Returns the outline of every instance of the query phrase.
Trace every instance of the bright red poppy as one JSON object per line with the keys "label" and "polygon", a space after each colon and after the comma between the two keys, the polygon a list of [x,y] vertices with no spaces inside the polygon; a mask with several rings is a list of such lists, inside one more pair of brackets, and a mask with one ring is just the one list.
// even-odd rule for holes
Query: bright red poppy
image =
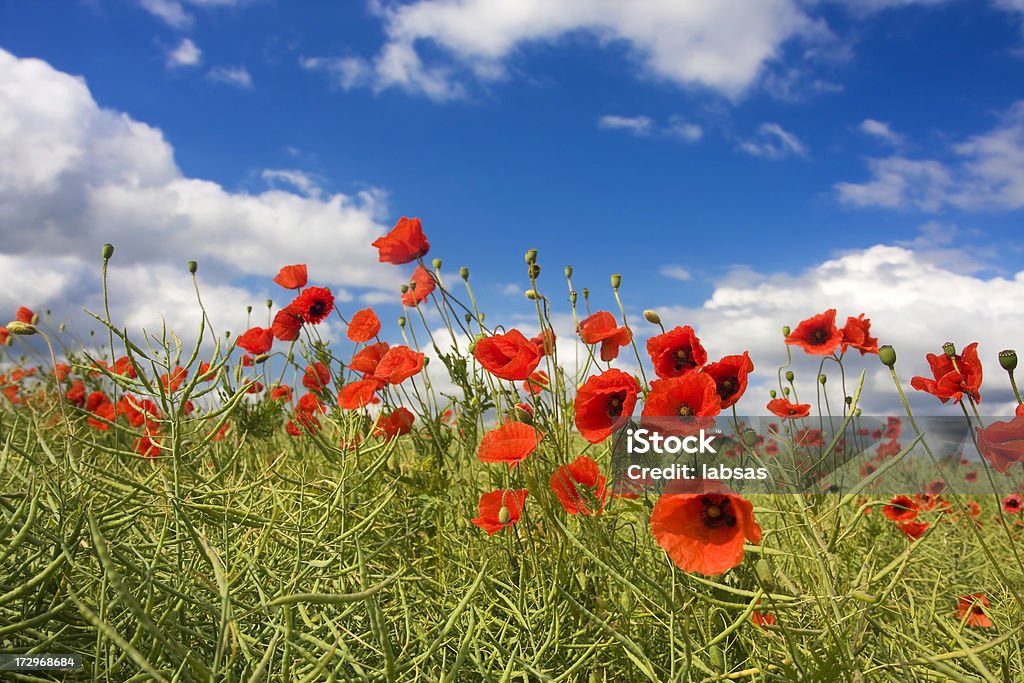
{"label": "bright red poppy", "polygon": [[0,326],[0,346],[5,346],[12,340],[12,336],[6,327]]}
{"label": "bright red poppy", "polygon": [[870,336],[870,319],[866,319],[863,313],[856,318],[849,316],[844,327],[840,330],[841,338],[841,350],[845,353],[849,347],[859,350],[862,356],[869,353],[878,354],[878,339]]}
{"label": "bright red poppy", "polygon": [[985,595],[978,593],[977,594],[963,595],[958,598],[957,613],[957,618],[964,622],[968,626],[982,628],[992,628],[994,624],[986,613],[986,611],[990,606],[989,601]]}
{"label": "bright red poppy", "polygon": [[278,312],[274,317],[271,328],[274,337],[281,341],[293,341],[298,339],[303,322],[301,311],[293,305],[289,305]]}
{"label": "bright red poppy", "polygon": [[414,307],[419,305],[423,301],[436,289],[437,283],[430,271],[421,266],[417,266],[411,278],[408,289],[401,297],[402,304],[409,307]]}
{"label": "bright red poppy", "polygon": [[306,414],[312,414],[318,412],[326,412],[326,408],[318,396],[312,393],[306,393],[298,399],[296,406],[295,413]]}
{"label": "bright red poppy", "polygon": [[767,626],[776,624],[775,616],[770,612],[766,612],[759,610],[755,610],[751,616],[751,622],[762,628]]}
{"label": "bright red poppy", "polygon": [[17,309],[16,314],[16,321],[34,325],[38,319],[34,312],[26,307],[22,306]]}
{"label": "bright red poppy", "polygon": [[1017,462],[1024,460],[1024,416],[1017,416],[1007,422],[995,421],[985,428],[976,427],[977,445],[979,451],[1001,474],[1007,474],[1011,466]]}
{"label": "bright red poppy", "polygon": [[155,402],[149,399],[143,399],[129,394],[125,394],[118,400],[117,407],[118,414],[125,415],[130,425],[134,427],[139,427],[145,424],[149,424],[156,425],[160,417],[159,409]]}
{"label": "bright red poppy", "polygon": [[269,394],[270,400],[279,400],[285,403],[291,402],[293,393],[291,387],[287,385],[277,385],[272,387]]}
{"label": "bright red poppy", "polygon": [[523,383],[523,390],[532,395],[536,395],[549,388],[550,382],[548,375],[545,371],[539,371],[531,374]]}
{"label": "bright red poppy", "polygon": [[159,455],[160,451],[160,443],[159,441],[160,433],[159,429],[155,427],[151,428],[147,427],[145,433],[136,439],[134,446],[135,451],[140,455],[146,457],[153,458]]}
{"label": "bright red poppy", "polygon": [[356,312],[352,317],[346,332],[346,336],[352,341],[358,343],[366,342],[376,337],[381,328],[380,320],[371,308],[367,308]]}
{"label": "bright red poppy", "polygon": [[248,354],[246,354],[241,357],[240,362],[241,366],[246,367],[250,367],[254,366],[255,362],[254,357]]}
{"label": "bright red poppy", "polygon": [[499,427],[485,434],[479,443],[478,456],[480,461],[487,463],[507,463],[509,470],[534,452],[545,434],[531,426],[520,422],[509,421]]}
{"label": "bright red poppy", "polygon": [[372,242],[372,246],[379,250],[379,262],[400,265],[409,263],[425,256],[429,251],[430,245],[422,229],[420,218],[412,218],[402,217],[388,233]]}
{"label": "bright red poppy", "polygon": [[642,415],[646,417],[711,417],[721,413],[721,402],[715,381],[708,375],[701,373],[691,373],[685,375],[656,380],[651,383],[651,390],[646,399]]}
{"label": "bright red poppy", "polygon": [[978,343],[974,342],[965,347],[961,355],[955,355],[952,359],[944,354],[927,354],[926,358],[935,379],[918,376],[912,378],[911,385],[914,389],[927,392],[938,398],[943,404],[952,398],[957,404],[965,392],[977,403],[981,403],[980,388],[983,377],[983,372],[977,351]]}
{"label": "bright red poppy", "polygon": [[513,381],[524,381],[535,371],[541,359],[541,355],[536,345],[525,338],[523,334],[515,328],[504,334],[498,334],[478,340],[474,350],[474,356],[479,364],[487,371],[498,378]]}
{"label": "bright red poppy", "polygon": [[302,385],[310,391],[320,393],[329,385],[331,378],[330,368],[324,363],[320,361],[316,361],[313,365],[306,365],[302,379]]}
{"label": "bright red poppy", "polygon": [[269,352],[272,347],[274,339],[272,328],[264,328],[256,326],[248,330],[237,338],[236,345],[250,353],[259,355]]}
{"label": "bright red poppy", "polygon": [[810,413],[810,404],[791,403],[787,398],[777,398],[770,401],[767,405],[767,409],[772,413],[779,417],[792,419],[808,417]]}
{"label": "bright red poppy", "polygon": [[550,328],[546,328],[539,334],[529,340],[537,345],[538,349],[542,356],[553,354],[556,348],[556,339],[554,331]]}
{"label": "bright red poppy", "polygon": [[276,284],[286,289],[299,289],[306,286],[308,279],[307,268],[306,264],[284,265],[273,279]]}
{"label": "bright red poppy", "polygon": [[177,366],[169,373],[161,374],[161,380],[164,388],[170,391],[177,391],[188,377],[188,369],[181,366]]}
{"label": "bright red poppy", "polygon": [[913,499],[905,495],[901,495],[892,499],[883,508],[883,515],[895,522],[900,523],[912,521],[918,516],[919,512],[918,506]]}
{"label": "bright red poppy", "polygon": [[360,409],[371,403],[377,390],[378,386],[376,381],[372,379],[356,381],[345,385],[338,394],[338,406],[347,410],[355,410]]}
{"label": "bright red poppy", "polygon": [[559,467],[550,478],[549,485],[567,513],[589,515],[600,514],[603,510],[608,494],[606,477],[602,476],[596,462],[589,457],[580,455],[571,463]]}
{"label": "bright red poppy", "polygon": [[415,351],[403,345],[390,348],[380,359],[373,372],[375,378],[394,385],[399,384],[421,372],[424,368],[425,354]]}
{"label": "bright red poppy", "polygon": [[381,360],[390,348],[387,342],[379,342],[367,346],[354,355],[348,367],[353,371],[367,374],[373,374]]}
{"label": "bright red poppy", "polygon": [[620,348],[630,343],[632,336],[630,329],[624,326],[617,326],[617,322],[612,314],[606,311],[600,311],[590,316],[579,323],[579,333],[581,340],[588,344],[601,344],[600,356],[602,361],[609,362],[617,358]]}
{"label": "bright red poppy", "polygon": [[246,393],[253,394],[261,393],[264,389],[264,385],[258,381],[252,381],[246,388]]}
{"label": "bright red poppy", "polygon": [[836,309],[829,310],[801,322],[785,339],[785,343],[802,347],[808,353],[814,355],[831,355],[842,341],[842,335],[836,325]]}
{"label": "bright red poppy", "polygon": [[1004,497],[1001,502],[1002,510],[1007,513],[1012,514],[1020,514],[1024,505],[1021,494],[1011,494]]}
{"label": "bright red poppy", "polygon": [[[717,482],[706,481],[699,484],[700,492],[662,494],[651,513],[651,530],[657,542],[668,554],[677,567],[686,572],[696,572],[706,575],[721,574],[743,562],[745,541],[759,545],[763,531],[754,518],[752,503],[729,491]],[[689,488],[699,488],[691,482]]]}
{"label": "bright red poppy", "polygon": [[589,377],[577,392],[574,403],[576,427],[584,438],[591,443],[599,443],[605,440],[620,424],[623,418],[628,418],[634,410],[640,389],[639,383],[633,376],[620,370],[612,368],[600,374]]}
{"label": "bright red poppy", "polygon": [[289,420],[286,426],[286,432],[293,437],[303,436],[307,434],[315,433],[320,431],[322,426],[315,414],[311,412],[297,411],[294,414],[294,420]]}
{"label": "bright red poppy", "polygon": [[216,373],[212,371],[212,365],[208,362],[205,361],[200,363],[198,371],[200,381],[207,382],[213,381],[216,377]]}
{"label": "bright red poppy", "polygon": [[1015,411],[1015,415],[1018,416],[1024,416],[1024,404],[1021,404],[1016,407]]}
{"label": "bright red poppy", "polygon": [[301,316],[303,321],[310,324],[317,324],[324,320],[332,311],[334,307],[334,297],[329,289],[322,287],[309,287],[296,297],[289,306],[296,313]]}
{"label": "bright red poppy", "polygon": [[914,521],[910,521],[908,522],[898,523],[897,526],[904,535],[913,540],[917,540],[930,528],[930,524]]}
{"label": "bright red poppy", "polygon": [[707,362],[707,353],[692,327],[688,326],[678,327],[648,339],[646,346],[653,363],[656,375],[663,379],[685,375],[698,369]]}
{"label": "bright red poppy", "polygon": [[[520,490],[496,490],[482,495],[479,501],[479,516],[471,522],[491,535],[502,529],[509,527],[520,519],[525,499],[529,492],[525,489]],[[503,516],[502,512],[503,508],[505,512]]]}
{"label": "bright red poppy", "polygon": [[704,366],[700,371],[711,377],[715,382],[717,392],[721,400],[721,408],[723,409],[733,406],[742,396],[746,392],[748,375],[755,368],[747,351],[741,355],[733,355],[727,356],[716,362]]}
{"label": "bright red poppy", "polygon": [[114,405],[106,394],[100,391],[96,391],[91,393],[87,398],[85,404],[85,409],[93,414],[88,419],[89,425],[100,431],[104,431],[108,430],[110,425],[106,422],[113,422],[116,418],[116,411]]}
{"label": "bright red poppy", "polygon": [[65,397],[69,402],[78,407],[84,407],[86,396],[86,388],[83,381],[79,379],[75,379],[72,383],[66,393]]}
{"label": "bright red poppy", "polygon": [[395,438],[402,435],[407,434],[411,431],[415,418],[414,414],[405,407],[400,407],[395,410],[385,415],[381,415],[378,420],[374,435],[378,436],[382,436],[386,439]]}

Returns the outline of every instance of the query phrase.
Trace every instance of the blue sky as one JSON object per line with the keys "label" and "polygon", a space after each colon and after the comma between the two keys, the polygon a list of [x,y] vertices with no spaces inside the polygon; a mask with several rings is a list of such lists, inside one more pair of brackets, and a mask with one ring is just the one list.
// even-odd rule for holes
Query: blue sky
{"label": "blue sky", "polygon": [[[532,0],[482,7],[480,0],[286,3],[280,0],[112,0],[19,2],[0,0],[0,47],[19,62],[35,57],[50,66],[47,78],[83,77],[92,101],[62,126],[104,110],[122,122],[92,126],[82,134],[100,139],[113,127],[133,146],[128,119],[159,133],[137,149],[172,155],[175,170],[163,160],[153,186],[206,180],[218,185],[222,207],[174,196],[181,211],[147,239],[144,224],[111,217],[110,233],[128,243],[124,258],[150,264],[155,283],[162,277],[156,252],[177,258],[174,221],[186,221],[193,244],[215,220],[247,220],[246,196],[274,202],[272,225],[299,243],[308,230],[303,218],[337,196],[354,203],[338,229],[357,236],[379,234],[402,215],[419,215],[447,271],[467,264],[488,307],[514,316],[524,302],[503,292],[524,279],[523,250],[538,247],[550,290],[562,294],[561,266],[575,265],[578,285],[604,290],[610,272],[624,273],[624,298],[633,310],[654,306],[726,331],[742,312],[791,325],[831,300],[845,317],[876,304],[882,320],[902,321],[919,300],[896,308],[877,284],[893,272],[892,288],[941,291],[951,276],[964,278],[965,308],[997,291],[1017,292],[1024,188],[1024,33],[1024,4],[1016,0],[812,2],[780,0],[687,3],[692,12],[670,1],[565,3],[554,10]],[[346,246],[318,257],[341,272],[311,272],[383,308],[396,278]],[[227,294],[266,295],[271,266],[213,252],[215,283]],[[5,249],[8,269],[18,259],[45,272],[56,254],[66,259],[105,233],[90,226],[47,246],[26,243]],[[39,217],[30,193],[12,184],[18,200],[6,223],[23,232]],[[747,294],[796,298],[810,290],[821,295],[765,308],[737,301]],[[844,278],[864,276],[864,291],[822,281],[835,258]],[[965,315],[955,311],[936,321],[937,336],[957,330]],[[979,333],[1006,319],[1002,310],[977,312]],[[331,243],[321,215],[316,249]],[[729,337],[728,345],[758,345],[747,336]],[[117,162],[131,169],[147,151]],[[121,181],[134,174],[105,168]],[[25,75],[21,87],[43,82]],[[1000,331],[992,346],[1013,337]]]}

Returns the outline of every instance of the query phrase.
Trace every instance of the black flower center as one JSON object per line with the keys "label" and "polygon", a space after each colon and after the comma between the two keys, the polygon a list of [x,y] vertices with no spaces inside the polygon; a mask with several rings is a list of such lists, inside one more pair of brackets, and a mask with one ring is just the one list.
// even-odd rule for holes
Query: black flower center
{"label": "black flower center", "polygon": [[737,520],[730,501],[726,496],[716,495],[706,495],[701,497],[701,521],[706,528],[712,529],[724,527],[734,528]]}
{"label": "black flower center", "polygon": [[675,352],[674,369],[679,371],[693,364],[690,355],[686,349],[679,349]]}
{"label": "black flower center", "polygon": [[322,301],[315,301],[310,305],[309,309],[309,313],[310,317],[319,317],[323,315],[326,310],[326,304]]}
{"label": "black flower center", "polygon": [[824,328],[818,328],[812,333],[811,337],[815,344],[823,344],[827,341],[829,336],[827,332]]}
{"label": "black flower center", "polygon": [[610,418],[617,418],[621,416],[623,409],[624,397],[625,395],[623,391],[610,396],[606,404],[606,409],[607,413]]}

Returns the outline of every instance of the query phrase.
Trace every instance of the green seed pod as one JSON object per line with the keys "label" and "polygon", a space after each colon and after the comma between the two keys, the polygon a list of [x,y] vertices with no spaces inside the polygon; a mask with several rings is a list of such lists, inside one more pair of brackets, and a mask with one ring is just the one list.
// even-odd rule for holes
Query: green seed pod
{"label": "green seed pod", "polygon": [[7,330],[13,335],[26,336],[37,334],[37,331],[34,325],[20,321],[12,321],[6,325]]}
{"label": "green seed pod", "polygon": [[883,365],[892,368],[896,362],[896,353],[894,349],[891,345],[884,345],[879,348],[879,358]]}
{"label": "green seed pod", "polygon": [[711,647],[708,653],[709,657],[709,664],[712,669],[716,671],[723,671],[725,663],[722,649],[716,645]]}
{"label": "green seed pod", "polygon": [[406,319],[403,315],[398,318],[398,324],[400,328],[404,329],[406,325]]}
{"label": "green seed pod", "polygon": [[440,258],[436,258],[432,260],[432,264],[435,270],[439,271],[441,269],[442,265],[442,261]]}
{"label": "green seed pod", "polygon": [[611,284],[614,290],[618,290],[621,285],[622,278],[621,274],[613,274],[611,277]]}
{"label": "green seed pod", "polygon": [[827,376],[823,374],[819,375],[818,380],[820,384],[825,385],[827,381]]}
{"label": "green seed pod", "polygon": [[478,316],[478,320],[480,324],[483,324],[485,320],[485,313],[481,312],[480,312]]}
{"label": "green seed pod", "polygon": [[946,356],[951,358],[956,355],[956,348],[953,342],[946,342],[942,347],[944,352]]}
{"label": "green seed pod", "polygon": [[467,267],[461,267],[459,270],[459,275],[464,281],[468,281],[470,272]]}
{"label": "green seed pod", "polygon": [[105,243],[102,248],[101,253],[104,260],[108,260],[112,257],[114,253],[114,249],[113,245],[109,243]]}
{"label": "green seed pod", "polygon": [[539,265],[535,264],[531,264],[528,269],[528,276],[531,280],[535,280],[541,274],[541,269]]}
{"label": "green seed pod", "polygon": [[234,379],[236,383],[240,383],[242,376],[242,366],[240,365],[235,367],[234,374]]}
{"label": "green seed pod", "polygon": [[647,309],[643,311],[643,315],[646,320],[652,324],[657,325],[661,325],[661,320],[660,316],[656,311]]}
{"label": "green seed pod", "polygon": [[426,367],[428,366],[430,362],[430,358],[429,356],[425,356],[423,360],[423,364],[425,368]]}
{"label": "green seed pod", "polygon": [[65,331],[66,325],[63,323],[61,323],[58,328],[59,332],[63,333]]}
{"label": "green seed pod", "polygon": [[408,292],[410,287],[408,284],[401,284],[399,288],[401,294],[404,294]]}
{"label": "green seed pod", "polygon": [[525,262],[529,265],[536,263],[538,252],[536,249],[531,249],[526,252],[525,257]]}
{"label": "green seed pod", "polygon": [[273,300],[268,298],[265,302],[267,308],[270,309],[273,307]]}
{"label": "green seed pod", "polygon": [[511,520],[509,508],[503,505],[499,510],[498,515],[498,520],[500,524],[505,525],[509,524]]}
{"label": "green seed pod", "polygon": [[777,392],[773,389],[769,391],[770,397],[773,399],[777,398]]}
{"label": "green seed pod", "polygon": [[783,390],[783,395],[788,398],[791,392],[790,387],[784,387]]}
{"label": "green seed pod", "polygon": [[465,323],[468,325],[472,323],[473,318],[472,314],[468,313],[467,312],[464,316]]}
{"label": "green seed pod", "polygon": [[792,370],[787,370],[785,374],[785,379],[789,382],[793,382],[795,376]]}
{"label": "green seed pod", "polygon": [[567,265],[564,269],[564,273],[566,278],[571,278],[574,271],[573,272],[573,268],[571,265]]}
{"label": "green seed pod", "polygon": [[578,295],[576,291],[572,290],[573,291],[570,291],[569,299],[570,297],[570,302],[574,305],[576,304],[578,299]]}
{"label": "green seed pod", "polygon": [[791,331],[791,327],[787,325],[782,327],[782,333],[784,337],[788,337],[790,335]]}
{"label": "green seed pod", "polygon": [[853,397],[848,395],[844,399],[847,406],[848,406],[852,405],[853,401]]}
{"label": "green seed pod", "polygon": [[476,345],[476,341],[472,341],[468,343],[467,348],[469,353],[472,354],[475,352]]}
{"label": "green seed pod", "polygon": [[998,355],[999,363],[1004,370],[1011,372],[1017,367],[1018,359],[1015,350],[1003,350]]}
{"label": "green seed pod", "polygon": [[860,407],[859,407],[854,410],[854,416],[856,417],[860,417],[862,413],[862,411]]}
{"label": "green seed pod", "polygon": [[250,305],[247,305],[246,308],[247,314],[251,314],[253,309],[254,308]]}
{"label": "green seed pod", "polygon": [[583,288],[582,291],[583,296],[585,301],[589,299],[589,288]]}
{"label": "green seed pod", "polygon": [[197,271],[197,262],[193,260],[189,260],[187,265],[189,273],[194,275]]}

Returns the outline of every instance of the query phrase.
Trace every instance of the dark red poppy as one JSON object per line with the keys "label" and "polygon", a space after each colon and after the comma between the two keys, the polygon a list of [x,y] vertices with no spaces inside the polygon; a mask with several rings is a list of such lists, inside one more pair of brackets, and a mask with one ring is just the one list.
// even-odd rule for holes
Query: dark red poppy
{"label": "dark red poppy", "polygon": [[66,398],[69,402],[78,407],[84,407],[86,399],[86,388],[83,381],[79,379],[73,381],[66,394]]}
{"label": "dark red poppy", "polygon": [[912,378],[911,385],[914,389],[927,392],[938,398],[944,403],[952,398],[956,404],[965,392],[977,403],[981,403],[980,388],[983,377],[983,372],[977,351],[978,343],[974,342],[965,347],[961,355],[955,355],[952,359],[944,354],[927,354],[926,358],[935,379],[918,376]]}
{"label": "dark red poppy", "polygon": [[602,512],[609,493],[606,487],[607,479],[601,474],[597,463],[589,457],[581,455],[572,462],[557,469],[550,479],[549,485],[567,513],[572,514],[594,515]]}
{"label": "dark red poppy", "polygon": [[271,328],[274,337],[281,341],[293,341],[298,339],[303,322],[302,314],[300,310],[292,304],[280,310],[275,316]]}
{"label": "dark red poppy", "polygon": [[286,289],[299,289],[306,286],[308,279],[306,264],[291,265],[283,266],[273,280],[277,284]]}
{"label": "dark red poppy", "polygon": [[520,490],[498,490],[483,494],[479,501],[479,516],[471,522],[491,535],[502,529],[509,527],[520,519],[528,492],[525,488]]}
{"label": "dark red poppy", "polygon": [[242,367],[251,367],[255,365],[255,360],[253,356],[248,354],[244,354],[240,359],[240,363]]}
{"label": "dark red poppy", "polygon": [[620,370],[612,368],[600,374],[589,377],[577,392],[574,403],[575,413],[575,424],[581,435],[590,443],[601,443],[619,426],[623,419],[632,415],[640,389],[639,383],[633,376]]}
{"label": "dark red poppy", "polygon": [[600,356],[602,361],[609,362],[617,358],[620,348],[630,343],[632,336],[630,329],[625,326],[617,326],[617,322],[612,314],[606,311],[600,311],[590,316],[579,323],[579,336],[587,344],[601,344]]}
{"label": "dark red poppy", "polygon": [[509,470],[534,452],[545,434],[529,425],[514,421],[509,421],[501,426],[485,434],[481,440],[478,451],[478,456],[481,462],[492,463],[500,462],[507,463]]}
{"label": "dark red poppy", "polygon": [[354,355],[348,367],[353,371],[367,374],[374,374],[380,361],[389,349],[389,345],[385,342],[379,342],[367,346]]}
{"label": "dark red poppy", "polygon": [[371,308],[367,308],[356,312],[352,317],[346,332],[347,337],[352,341],[358,343],[366,342],[376,337],[381,328],[380,320]]}
{"label": "dark red poppy", "polygon": [[990,606],[989,601],[985,595],[976,592],[976,594],[964,595],[958,598],[957,613],[957,618],[964,622],[968,626],[982,628],[992,628],[994,624],[986,613],[986,611]]}
{"label": "dark red poppy", "polygon": [[301,436],[318,432],[321,430],[322,426],[315,414],[313,412],[295,411],[293,420],[289,420],[286,426],[286,432],[293,437]]}
{"label": "dark red poppy", "polygon": [[542,356],[553,354],[556,348],[556,339],[554,331],[549,328],[545,328],[540,334],[530,339],[532,343],[536,344]]}
{"label": "dark red poppy", "polygon": [[409,307],[416,307],[423,301],[436,289],[437,283],[430,271],[421,266],[417,266],[411,278],[408,289],[401,297],[402,304]]}
{"label": "dark red poppy", "polygon": [[237,338],[236,345],[250,353],[259,355],[269,352],[272,347],[274,338],[272,329],[259,327],[257,326],[248,330]]}
{"label": "dark red poppy", "polygon": [[310,324],[317,324],[324,320],[332,311],[334,306],[334,297],[329,289],[322,287],[309,287],[296,297],[289,306],[295,312],[300,315],[303,321]]}
{"label": "dark red poppy", "polygon": [[154,426],[153,428],[147,428],[144,434],[136,439],[134,446],[135,451],[140,455],[145,457],[154,458],[160,454],[160,432],[158,428]]}
{"label": "dark red poppy", "polygon": [[414,414],[405,407],[400,407],[390,413],[381,415],[378,420],[377,425],[374,431],[374,435],[378,436],[382,436],[386,439],[392,439],[410,432],[415,418]]}
{"label": "dark red poppy", "polygon": [[116,418],[116,411],[114,405],[106,394],[100,391],[90,393],[86,400],[85,409],[94,415],[88,418],[89,425],[100,431],[104,431],[108,430],[110,425],[106,422],[113,422]]}
{"label": "dark red poppy", "polygon": [[968,471],[964,476],[965,481],[972,484],[978,481],[978,471]]}
{"label": "dark red poppy", "polygon": [[1002,474],[1007,474],[1012,465],[1024,459],[1024,416],[1018,416],[1007,422],[995,421],[985,428],[976,427],[978,451]]}
{"label": "dark red poppy", "polygon": [[814,355],[831,355],[840,344],[842,340],[842,336],[835,323],[836,317],[836,309],[831,309],[801,322],[785,339],[785,343],[802,347],[808,353]]}
{"label": "dark red poppy", "polygon": [[942,480],[934,480],[928,484],[926,491],[929,495],[933,496],[937,496],[944,492],[946,488],[946,483]]}
{"label": "dark red poppy", "polygon": [[527,379],[537,367],[541,359],[541,355],[536,345],[526,339],[524,335],[515,328],[504,334],[498,334],[478,340],[474,350],[474,357],[486,371],[499,378],[511,381],[522,381]]}
{"label": "dark red poppy", "polygon": [[111,372],[114,374],[131,378],[136,378],[137,374],[135,368],[132,364],[130,359],[127,355],[121,357],[116,360],[111,368]]}
{"label": "dark red poppy", "polygon": [[160,417],[159,407],[151,400],[139,398],[130,394],[125,394],[118,400],[117,407],[117,413],[125,415],[130,425],[134,427],[139,427],[145,424],[158,425],[157,421]]}
{"label": "dark red poppy", "polygon": [[26,307],[22,306],[17,309],[16,314],[16,321],[34,325],[38,320],[38,318],[34,312]]}
{"label": "dark red poppy", "polygon": [[161,374],[161,380],[164,388],[170,391],[177,391],[188,377],[188,369],[181,366],[177,366],[169,373]]}
{"label": "dark red poppy", "polygon": [[768,410],[772,413],[783,418],[803,418],[809,416],[811,407],[810,404],[805,404],[791,403],[788,399],[782,398],[777,398],[770,401],[767,405]]}
{"label": "dark red poppy", "polygon": [[6,346],[12,340],[12,336],[6,327],[0,326],[0,346]]}
{"label": "dark red poppy", "polygon": [[918,516],[919,512],[918,506],[914,500],[905,495],[901,495],[894,498],[883,507],[883,515],[895,522],[900,523],[912,521]]}
{"label": "dark red poppy", "polygon": [[272,387],[269,394],[270,400],[279,400],[285,403],[291,402],[292,398],[292,389],[287,385],[277,385]]}
{"label": "dark red poppy", "polygon": [[307,365],[304,372],[301,385],[310,391],[318,393],[323,391],[329,385],[331,378],[331,373],[329,367],[324,363],[320,361],[316,361],[313,365]]}
{"label": "dark red poppy", "polygon": [[656,380],[651,383],[651,390],[646,399],[642,415],[646,417],[711,417],[721,413],[721,402],[715,381],[708,375],[701,373],[691,373],[685,375]]}
{"label": "dark red poppy", "polygon": [[201,362],[198,370],[200,381],[207,382],[213,381],[216,377],[216,373],[212,371],[212,366],[209,362]]}
{"label": "dark red poppy", "polygon": [[296,413],[305,414],[312,414],[317,412],[324,413],[326,409],[319,397],[315,394],[311,393],[307,393],[298,399],[295,409]]}
{"label": "dark red poppy", "polygon": [[550,382],[548,375],[545,371],[538,371],[531,374],[523,383],[523,390],[532,395],[536,395],[549,388]]}
{"label": "dark red poppy", "polygon": [[766,626],[775,625],[776,621],[775,616],[770,612],[766,612],[759,610],[755,610],[751,616],[751,622],[762,628]]}
{"label": "dark red poppy", "polygon": [[668,554],[677,567],[686,572],[696,572],[706,575],[721,574],[743,562],[745,541],[755,544],[761,543],[762,529],[754,519],[752,503],[729,491],[717,482],[706,481],[679,488],[692,488],[700,492],[662,494],[651,513],[651,530],[657,542]]}
{"label": "dark red poppy", "polygon": [[400,345],[391,348],[381,357],[373,372],[373,376],[380,381],[396,385],[401,383],[419,373],[423,370],[425,357],[423,353],[415,351],[404,345]]}
{"label": "dark red poppy", "polygon": [[914,521],[899,523],[896,525],[904,535],[913,540],[917,540],[930,528],[930,524]]}
{"label": "dark red poppy", "polygon": [[1007,513],[1012,514],[1020,514],[1024,505],[1021,494],[1011,494],[1004,497],[1001,502],[1002,510]]}
{"label": "dark red poppy", "polygon": [[258,381],[251,381],[246,387],[246,393],[253,394],[261,393],[264,389],[264,385]]}
{"label": "dark red poppy", "polygon": [[412,218],[402,217],[386,235],[375,240],[371,245],[379,249],[379,262],[400,265],[414,261],[426,255],[429,251],[430,245],[422,229],[420,218]]}
{"label": "dark red poppy", "polygon": [[372,379],[356,381],[345,385],[338,394],[338,406],[347,410],[358,410],[370,404],[378,387],[378,383]]}
{"label": "dark red poppy", "polygon": [[845,353],[849,347],[859,350],[862,356],[869,353],[878,354],[878,339],[870,336],[870,319],[866,319],[863,313],[856,318],[849,316],[844,327],[840,330],[841,338],[841,350]]}
{"label": "dark red poppy", "polygon": [[678,377],[695,371],[706,363],[708,356],[698,337],[691,326],[678,327],[650,338],[647,342],[647,350],[652,360],[656,374],[661,378]]}
{"label": "dark red poppy", "polygon": [[748,374],[753,371],[754,367],[747,351],[740,355],[732,355],[724,357],[720,361],[704,366],[700,371],[711,377],[715,382],[717,391],[721,400],[722,409],[733,406],[743,395],[747,387]]}

